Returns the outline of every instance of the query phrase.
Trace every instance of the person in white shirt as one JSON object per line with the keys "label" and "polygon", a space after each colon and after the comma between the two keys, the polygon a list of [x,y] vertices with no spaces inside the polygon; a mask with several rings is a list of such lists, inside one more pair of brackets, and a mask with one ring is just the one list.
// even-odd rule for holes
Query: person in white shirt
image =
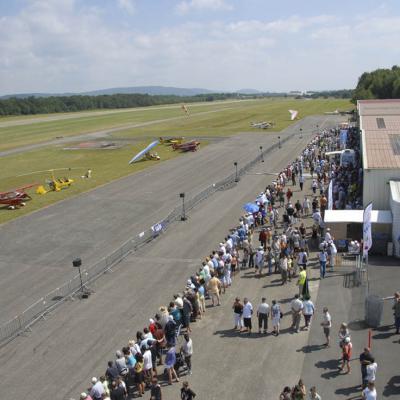
{"label": "person in white shirt", "polygon": [[184,336],[185,341],[184,342],[181,348],[182,351],[184,356],[187,369],[189,375],[192,375],[192,367],[191,358],[193,354],[193,345],[192,340],[189,336],[189,334],[185,333]]}
{"label": "person in white shirt", "polygon": [[332,240],[329,242],[328,249],[330,254],[329,255],[329,266],[332,272],[334,270],[337,252],[337,249],[333,241]]}
{"label": "person in white shirt", "polygon": [[366,366],[366,374],[367,372],[366,378],[368,382],[375,382],[376,379],[377,363],[376,363],[374,358],[372,356],[371,361],[371,363]]}
{"label": "person in white shirt", "polygon": [[311,300],[309,295],[308,295],[304,297],[303,306],[303,314],[305,321],[305,325],[304,330],[308,330],[311,323],[312,316],[314,315],[315,309],[313,302]]}
{"label": "person in white shirt", "polygon": [[263,246],[259,246],[257,253],[256,251],[255,260],[255,267],[258,271],[260,277],[262,273],[262,269],[264,268],[264,253]]}
{"label": "person in white shirt", "polygon": [[291,303],[292,319],[292,323],[291,327],[294,328],[297,334],[300,330],[300,325],[301,313],[303,309],[303,302],[299,299],[299,295],[297,293]]}
{"label": "person in white shirt", "polygon": [[325,241],[329,243],[332,239],[332,237],[330,233],[330,228],[327,228],[326,230],[325,237]]}
{"label": "person in white shirt", "polygon": [[326,342],[325,344],[328,348],[330,345],[330,332],[332,324],[332,320],[327,307],[324,307],[323,310],[323,319],[321,323],[321,325],[323,328],[324,333],[326,338]]}
{"label": "person in white shirt", "polygon": [[310,198],[305,197],[303,203],[303,212],[304,216],[308,216],[310,208],[311,208],[311,203],[309,199]]}
{"label": "person in white shirt", "polygon": [[243,321],[245,330],[247,331],[249,335],[251,334],[252,326],[252,319],[253,309],[252,305],[248,300],[247,298],[244,298],[243,313],[242,312],[243,317]]}
{"label": "person in white shirt", "polygon": [[144,366],[143,364],[144,373],[149,382],[150,381],[151,381],[153,375],[152,373],[153,369],[152,358],[152,354],[150,349],[149,346],[146,346],[146,349],[143,354],[143,358]]}
{"label": "person in white shirt", "polygon": [[267,302],[265,297],[263,297],[262,300],[261,304],[258,306],[257,311],[258,323],[259,329],[259,333],[261,333],[261,329],[263,328],[263,333],[267,335],[268,324],[268,320],[270,308]]}
{"label": "person in white shirt", "polygon": [[375,387],[375,385],[373,382],[369,382],[367,387],[363,390],[362,395],[363,400],[375,400],[377,399],[377,395]]}

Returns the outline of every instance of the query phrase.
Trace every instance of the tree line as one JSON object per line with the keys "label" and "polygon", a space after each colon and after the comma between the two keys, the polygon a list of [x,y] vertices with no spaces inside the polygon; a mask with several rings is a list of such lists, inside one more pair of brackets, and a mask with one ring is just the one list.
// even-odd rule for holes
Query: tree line
{"label": "tree line", "polygon": [[352,98],[353,102],[365,99],[385,99],[400,98],[400,66],[394,66],[390,69],[377,69],[371,72],[364,72],[360,77]]}
{"label": "tree line", "polygon": [[173,95],[122,94],[104,95],[91,96],[83,95],[40,97],[34,97],[20,98],[14,97],[0,100],[0,116],[40,114],[66,112],[74,112],[87,110],[124,108],[141,107],[157,105],[182,103],[205,102],[237,98],[239,94],[233,93],[219,93],[215,94],[204,94],[184,97]]}

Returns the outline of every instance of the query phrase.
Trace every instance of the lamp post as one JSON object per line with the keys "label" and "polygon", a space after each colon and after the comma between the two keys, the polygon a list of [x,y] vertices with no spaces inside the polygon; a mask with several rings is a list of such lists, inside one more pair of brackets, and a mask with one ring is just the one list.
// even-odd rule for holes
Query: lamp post
{"label": "lamp post", "polygon": [[235,182],[239,182],[238,171],[238,164],[235,160],[234,164],[235,168]]}
{"label": "lamp post", "polygon": [[279,135],[278,137],[278,146],[280,150],[281,146],[281,139],[280,141],[281,137]]}
{"label": "lamp post", "polygon": [[79,272],[80,282],[80,287],[82,299],[84,296],[84,291],[82,277],[81,272],[81,268],[82,262],[80,258],[75,258],[72,263],[74,268],[75,267],[78,268]]}
{"label": "lamp post", "polygon": [[263,146],[261,146],[259,147],[261,156],[261,162],[264,162],[263,153]]}
{"label": "lamp post", "polygon": [[183,192],[184,193],[180,193],[179,196],[182,200],[182,210],[181,221],[186,221],[187,219],[185,209],[185,193]]}

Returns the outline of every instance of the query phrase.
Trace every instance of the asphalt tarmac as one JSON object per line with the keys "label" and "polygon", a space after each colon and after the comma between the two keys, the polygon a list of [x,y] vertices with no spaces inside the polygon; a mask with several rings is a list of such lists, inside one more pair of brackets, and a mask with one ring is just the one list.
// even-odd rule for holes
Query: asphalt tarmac
{"label": "asphalt tarmac", "polygon": [[[234,188],[216,193],[190,213],[188,221],[174,224],[163,236],[126,259],[113,272],[102,277],[91,287],[96,291],[86,300],[68,301],[45,320],[35,325],[32,332],[16,339],[0,350],[2,393],[3,398],[28,398],[36,400],[77,398],[80,391],[89,385],[91,376],[103,373],[107,359],[112,359],[115,351],[144,326],[161,304],[166,304],[172,294],[184,287],[185,279],[199,267],[201,260],[219,242],[241,214],[241,205],[250,200],[273,178],[265,173],[277,172],[295,158],[310,139],[316,124],[326,126],[340,122],[336,116],[308,117],[281,133],[281,137],[303,127],[303,140],[297,136],[285,144],[282,149],[271,154]],[[175,159],[9,223],[0,228],[2,251],[0,267],[0,294],[2,314],[14,315],[31,302],[73,275],[71,260],[78,255],[88,264],[114,249],[130,235],[142,231],[167,214],[179,201],[177,194],[183,191],[192,196],[214,182],[232,173],[234,159],[243,164],[257,155],[259,145],[266,147],[275,141],[277,133],[238,135],[194,153]],[[297,335],[288,334],[289,316],[283,323],[284,332],[277,341],[273,336],[248,338],[232,335],[231,301],[237,295],[250,297],[255,307],[263,294],[283,300],[284,311],[288,310],[288,303],[296,291],[295,284],[282,290],[275,276],[261,281],[244,273],[223,298],[223,306],[210,310],[205,319],[195,324],[193,337],[195,349],[192,383],[204,399],[232,399],[251,394],[250,398],[275,398],[285,382],[293,384],[300,375],[305,354],[293,351],[307,345],[307,331]],[[165,400],[178,397],[178,387],[165,389]],[[310,290],[317,291],[317,283]]]}
{"label": "asphalt tarmac", "polygon": [[[264,133],[248,133],[234,136],[194,153],[190,153],[124,178],[73,198],[61,202],[0,226],[0,240],[2,248],[0,259],[0,307],[2,311],[0,319],[0,323],[9,320],[46,294],[72,278],[76,272],[72,267],[72,260],[80,256],[85,266],[90,265],[113,251],[128,239],[147,229],[164,218],[172,209],[180,204],[179,193],[184,192],[189,199],[213,183],[228,176],[234,172],[233,162],[237,160],[239,168],[258,155],[260,144],[265,149],[277,141],[278,134],[268,132]],[[304,134],[312,133],[317,123],[320,127],[325,120],[339,120],[334,117],[321,116],[305,118],[279,134],[283,138],[285,134],[296,132],[302,127]],[[300,141],[297,137],[291,141],[290,146],[281,150],[280,154],[286,153],[289,161],[296,153],[287,154],[288,149]],[[269,166],[268,159],[265,165]]]}

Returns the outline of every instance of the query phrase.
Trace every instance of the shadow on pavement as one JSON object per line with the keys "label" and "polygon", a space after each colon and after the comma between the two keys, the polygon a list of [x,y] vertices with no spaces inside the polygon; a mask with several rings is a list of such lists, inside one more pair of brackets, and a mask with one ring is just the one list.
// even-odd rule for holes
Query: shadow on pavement
{"label": "shadow on pavement", "polygon": [[[218,335],[222,338],[235,338],[252,339],[256,339],[269,337],[275,335],[272,335],[272,331],[268,331],[268,334],[258,333],[258,328],[254,325],[254,329],[250,335],[249,336],[247,332],[240,332],[236,330],[230,329],[218,330],[214,332],[214,335]],[[294,332],[290,327],[289,328],[281,329],[280,331],[280,335],[288,333],[293,334]]]}
{"label": "shadow on pavement", "polygon": [[396,375],[391,378],[390,379],[385,386],[383,393],[384,398],[385,397],[389,397],[393,395],[400,395],[400,375]]}
{"label": "shadow on pavement", "polygon": [[321,350],[326,348],[327,347],[323,344],[319,344],[321,345],[308,345],[304,346],[301,348],[296,350],[297,352],[310,353],[312,352]]}
{"label": "shadow on pavement", "polygon": [[355,321],[351,321],[348,323],[348,327],[350,330],[357,331],[364,330],[368,328],[368,327],[365,321],[363,320],[353,320]]}
{"label": "shadow on pavement", "polygon": [[335,359],[331,359],[331,360],[324,361],[320,361],[315,364],[316,367],[319,368],[327,370],[331,370],[331,371],[321,374],[321,377],[328,380],[334,378],[339,375],[340,375],[339,364],[339,360]]}
{"label": "shadow on pavement", "polygon": [[335,390],[335,394],[340,395],[349,396],[355,393],[360,393],[356,396],[354,396],[347,399],[361,399],[360,392],[361,394],[361,385],[355,385],[355,386],[344,388],[342,388]]}

